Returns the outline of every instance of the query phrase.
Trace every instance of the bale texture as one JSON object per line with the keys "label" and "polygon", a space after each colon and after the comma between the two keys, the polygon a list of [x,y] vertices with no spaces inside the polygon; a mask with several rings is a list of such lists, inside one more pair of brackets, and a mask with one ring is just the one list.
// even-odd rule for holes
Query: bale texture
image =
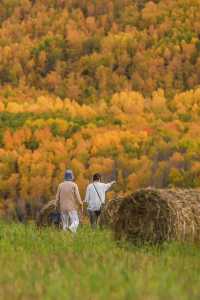
{"label": "bale texture", "polygon": [[121,203],[116,215],[114,217],[113,226],[116,238],[120,239],[122,238],[138,242],[143,242],[158,243],[171,240],[198,242],[200,241],[200,190],[188,189],[189,190],[175,189],[155,189],[149,188],[136,191],[135,193],[129,196],[125,197]]}
{"label": "bale texture", "polygon": [[123,198],[118,198],[106,202],[102,209],[100,217],[99,224],[101,228],[109,227],[113,228],[114,224],[116,221],[119,214],[118,215],[118,211],[122,201],[123,201]]}
{"label": "bale texture", "polygon": [[39,213],[37,217],[36,223],[38,227],[41,227],[48,226],[52,225],[52,220],[51,215],[58,212],[57,211],[56,200],[52,200],[43,206]]}

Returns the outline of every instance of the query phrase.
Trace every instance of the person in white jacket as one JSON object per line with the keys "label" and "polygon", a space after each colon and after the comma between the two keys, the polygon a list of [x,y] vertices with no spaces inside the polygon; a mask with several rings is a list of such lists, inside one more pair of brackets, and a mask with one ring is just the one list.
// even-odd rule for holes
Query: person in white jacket
{"label": "person in white jacket", "polygon": [[87,204],[87,208],[89,216],[90,222],[92,228],[96,228],[101,211],[102,204],[106,203],[105,202],[105,197],[106,191],[116,182],[114,181],[113,181],[109,183],[102,183],[101,180],[101,175],[97,173],[93,175],[93,182],[88,185],[86,190],[85,201]]}

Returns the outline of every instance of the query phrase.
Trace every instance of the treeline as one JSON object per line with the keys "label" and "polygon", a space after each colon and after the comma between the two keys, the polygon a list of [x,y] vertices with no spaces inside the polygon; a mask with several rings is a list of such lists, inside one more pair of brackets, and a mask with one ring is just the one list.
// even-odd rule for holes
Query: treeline
{"label": "treeline", "polygon": [[122,92],[114,94],[108,103],[103,100],[99,101],[98,105],[80,105],[68,99],[63,101],[57,98],[40,96],[31,104],[12,102],[5,104],[1,101],[0,126],[0,192],[2,213],[13,214],[17,207],[34,213],[42,203],[54,197],[58,184],[63,178],[64,172],[67,166],[73,169],[83,197],[85,188],[94,171],[104,173],[105,180],[117,179],[118,184],[110,196],[114,193],[127,193],[141,187],[147,186],[164,187],[174,186],[181,187],[198,187],[200,183],[200,165],[199,161],[200,149],[200,140],[199,136],[200,126],[200,89],[197,89],[178,94],[170,101],[166,99],[163,90],[155,91],[151,98],[147,99],[137,92]]}
{"label": "treeline", "polygon": [[143,186],[167,187],[171,186],[186,187],[200,187],[200,140],[199,136],[200,124],[200,2],[196,0],[163,0],[159,1],[127,0],[2,0],[0,4],[0,208],[1,214],[13,215],[18,214],[32,215],[46,201],[54,197],[58,183],[63,179],[64,170],[69,167],[74,170],[82,195],[89,180],[94,172],[104,173],[105,180],[116,179],[118,183],[110,195],[129,192]]}

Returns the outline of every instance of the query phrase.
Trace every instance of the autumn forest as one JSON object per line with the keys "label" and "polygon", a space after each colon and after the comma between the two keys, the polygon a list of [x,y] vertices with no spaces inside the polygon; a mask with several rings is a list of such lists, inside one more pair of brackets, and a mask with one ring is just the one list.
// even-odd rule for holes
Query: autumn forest
{"label": "autumn forest", "polygon": [[200,7],[200,0],[160,0],[154,1],[136,0],[3,0],[0,3],[0,214],[15,217],[20,210],[31,217],[43,203],[54,198],[58,184],[62,180],[65,168],[73,168],[83,198],[87,183],[94,172],[101,172],[105,180],[116,179],[118,183],[108,197],[113,197],[114,194],[125,194],[140,187],[152,186],[157,187],[200,187]]}

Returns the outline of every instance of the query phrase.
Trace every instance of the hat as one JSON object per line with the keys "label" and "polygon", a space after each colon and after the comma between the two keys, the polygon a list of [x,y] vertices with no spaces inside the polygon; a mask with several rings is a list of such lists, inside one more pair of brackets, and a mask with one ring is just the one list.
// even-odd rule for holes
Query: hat
{"label": "hat", "polygon": [[73,171],[68,169],[68,170],[65,171],[64,178],[65,181],[73,181],[74,180],[74,176]]}

